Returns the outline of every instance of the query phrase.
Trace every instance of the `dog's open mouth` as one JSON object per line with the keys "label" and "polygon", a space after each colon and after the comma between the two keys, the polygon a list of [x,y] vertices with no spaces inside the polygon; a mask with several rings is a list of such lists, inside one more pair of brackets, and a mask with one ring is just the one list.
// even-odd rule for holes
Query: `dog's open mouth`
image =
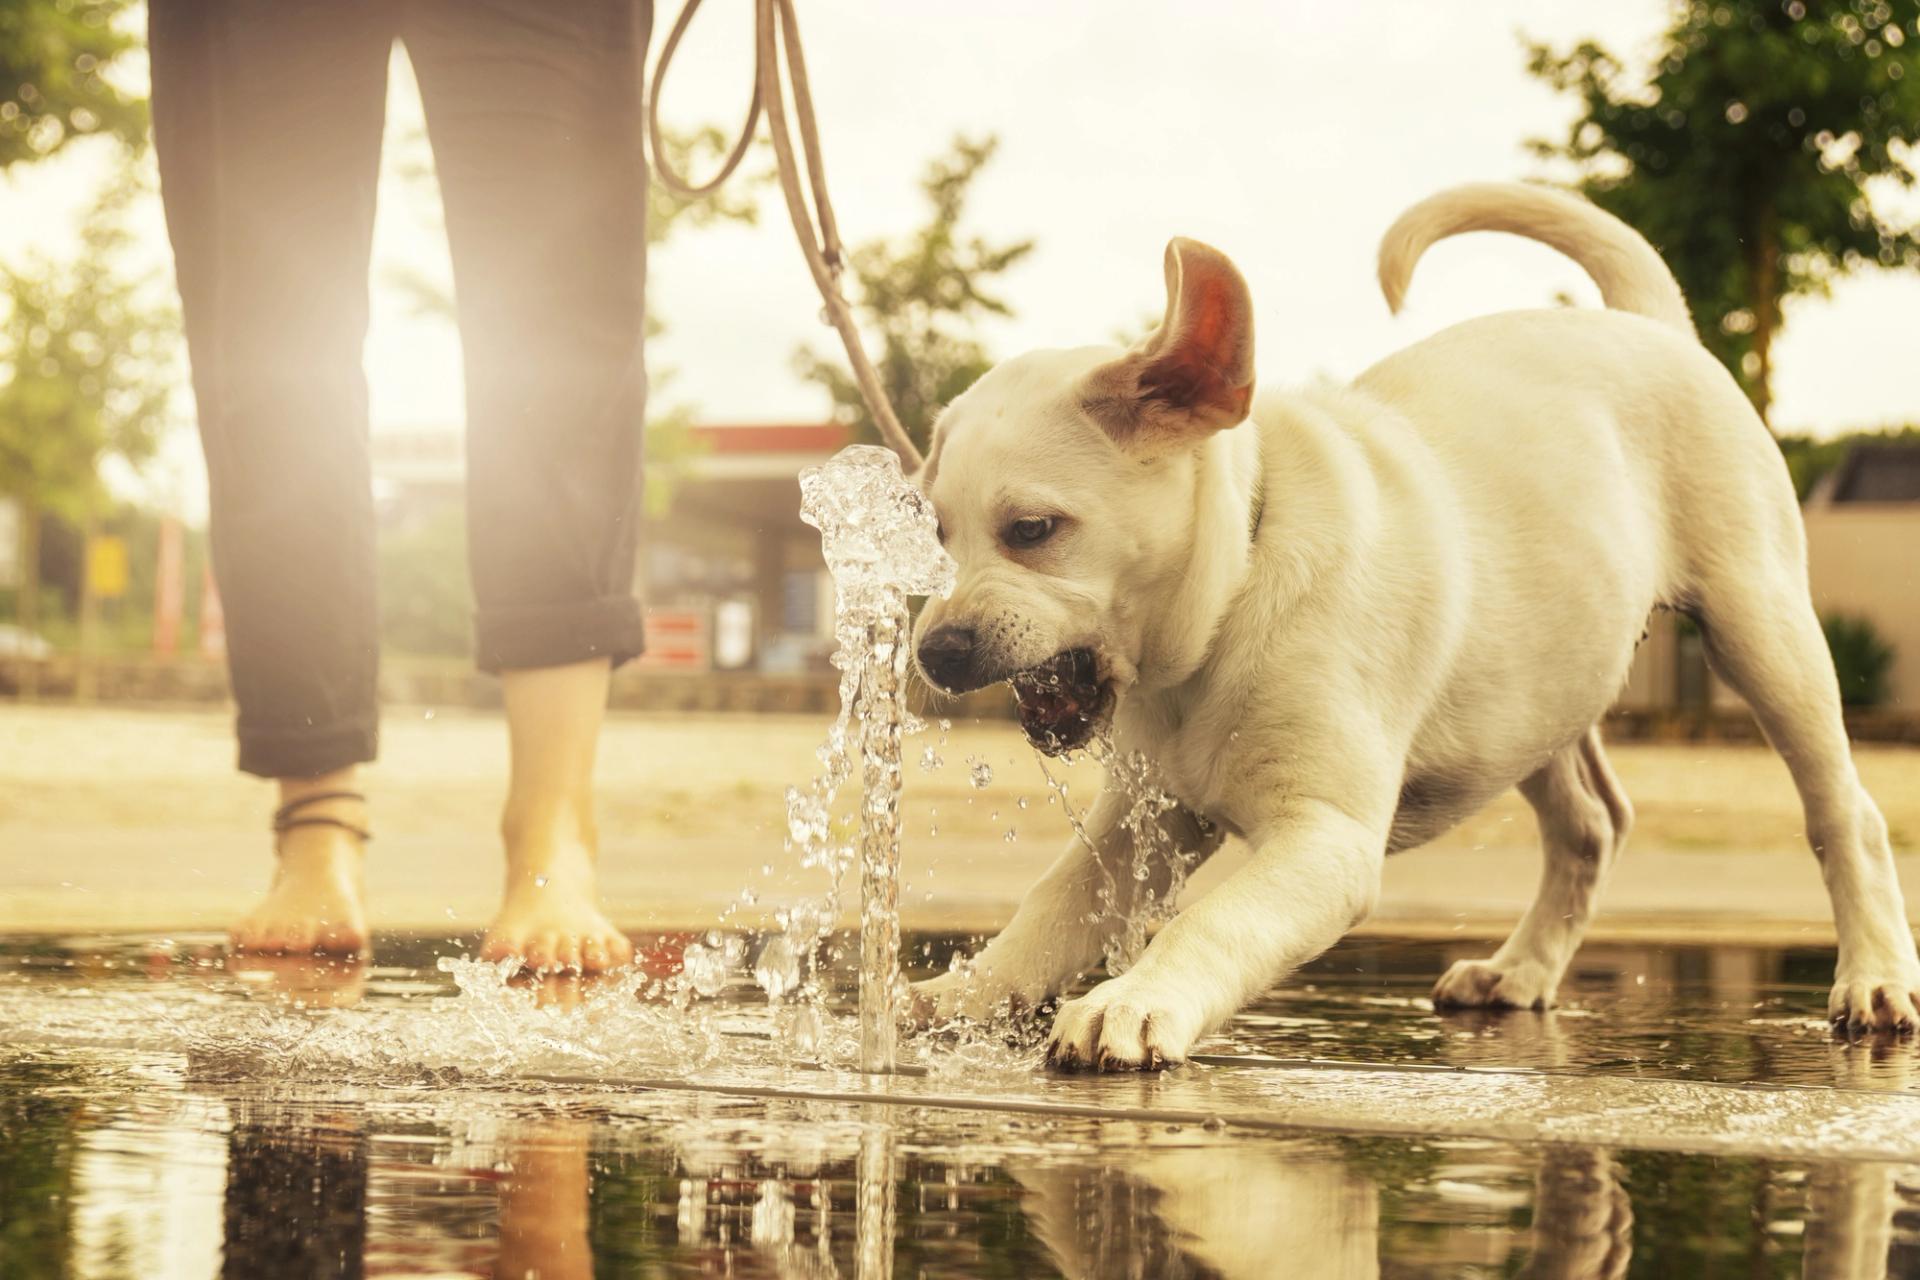
{"label": "dog's open mouth", "polygon": [[1080,648],[1061,652],[1046,662],[1011,677],[1021,725],[1029,741],[1045,754],[1059,755],[1085,746],[1112,708],[1112,687],[1100,678],[1098,661],[1092,649]]}

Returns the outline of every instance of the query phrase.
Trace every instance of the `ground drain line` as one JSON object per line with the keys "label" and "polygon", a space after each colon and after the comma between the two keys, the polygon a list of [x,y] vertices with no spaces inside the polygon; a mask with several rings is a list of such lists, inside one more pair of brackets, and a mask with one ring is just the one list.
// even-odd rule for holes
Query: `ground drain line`
{"label": "ground drain line", "polygon": [[1342,1060],[1237,1055],[1193,1054],[1186,1061],[1214,1067],[1385,1073],[1399,1072],[1456,1076],[1464,1075],[1527,1079],[1549,1078],[1621,1080],[1655,1084],[1667,1083],[1740,1092],[1828,1094],[1910,1100],[1920,1103],[1920,1095],[1910,1090],[1876,1089],[1856,1086],[1754,1081],[1717,1081],[1662,1074],[1645,1075],[1587,1071],[1577,1067],[1455,1066],[1426,1063],[1375,1064]]}
{"label": "ground drain line", "polygon": [[[1372,1073],[1410,1073],[1456,1076],[1466,1075],[1524,1079],[1551,1078],[1627,1080],[1648,1083],[1670,1083],[1740,1092],[1828,1094],[1920,1100],[1920,1096],[1908,1091],[1784,1082],[1714,1081],[1663,1075],[1632,1075],[1586,1071],[1576,1067],[1520,1067],[1454,1066],[1426,1063],[1375,1064],[1333,1059],[1285,1058],[1260,1055],[1190,1054],[1186,1062],[1220,1068],[1267,1070],[1313,1070]],[[762,1031],[722,1030],[722,1036],[771,1042],[775,1037]],[[900,1065],[891,1074],[925,1078],[931,1072],[924,1066]],[[829,1071],[818,1063],[800,1062],[789,1065],[800,1070]]]}
{"label": "ground drain line", "polygon": [[1525,1146],[1597,1146],[1728,1157],[1821,1159],[1906,1164],[1916,1160],[1915,1150],[1862,1146],[1808,1148],[1805,1143],[1792,1141],[1683,1140],[1656,1134],[1581,1134],[1577,1132],[1545,1132],[1541,1126],[1489,1124],[1448,1125],[1409,1121],[1397,1124],[1354,1119],[1293,1116],[1283,1119],[1256,1115],[1167,1108],[1101,1107],[1084,1104],[840,1090],[820,1090],[666,1079],[610,1079],[556,1074],[533,1074],[521,1079],[602,1091],[615,1087],[663,1093],[692,1093],[749,1098],[823,1102],[1198,1126],[1212,1130],[1234,1129],[1271,1134],[1319,1134],[1381,1136],[1411,1139],[1468,1138],[1498,1141]]}
{"label": "ground drain line", "polygon": [[767,1099],[875,1104],[905,1107],[1188,1124],[1212,1128],[1232,1126],[1277,1131],[1304,1127],[1293,1123],[1189,1109],[1102,1107],[1085,1104],[1044,1102],[1029,1100],[973,1098],[962,1095],[929,1094],[925,1095],[837,1089],[823,1090],[701,1081],[644,1078],[617,1079],[537,1073],[519,1079],[604,1090],[615,1087],[662,1092],[688,1092]]}

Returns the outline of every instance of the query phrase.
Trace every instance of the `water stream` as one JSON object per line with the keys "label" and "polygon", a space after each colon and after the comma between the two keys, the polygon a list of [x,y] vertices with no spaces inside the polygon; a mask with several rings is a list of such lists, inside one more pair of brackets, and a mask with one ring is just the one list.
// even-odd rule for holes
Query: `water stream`
{"label": "water stream", "polygon": [[[826,867],[836,886],[826,906],[788,922],[788,933],[801,933],[804,953],[834,925],[840,876],[857,851],[861,875],[859,1022],[859,1066],[866,1072],[894,1071],[901,990],[899,911],[901,753],[904,736],[915,727],[904,700],[909,643],[908,597],[944,594],[952,588],[956,566],[941,546],[931,504],[902,474],[897,456],[885,448],[856,445],[801,473],[802,519],[821,531],[824,556],[836,585],[836,667],[841,671],[839,716],[819,753],[824,769],[807,790],[789,790],[788,848],[806,865]],[[833,802],[853,770],[857,751],[861,789],[857,837],[852,843],[834,821]],[[802,1015],[810,1028],[818,1000],[817,984]]]}

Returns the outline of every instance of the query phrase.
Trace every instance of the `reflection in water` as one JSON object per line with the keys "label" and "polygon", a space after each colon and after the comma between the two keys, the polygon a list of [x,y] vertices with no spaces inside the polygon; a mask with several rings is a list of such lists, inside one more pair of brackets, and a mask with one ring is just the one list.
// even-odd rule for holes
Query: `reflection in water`
{"label": "reflection in water", "polygon": [[[1329,1150],[1300,1143],[1242,1148],[1151,1146],[1121,1166],[1012,1165],[1010,1170],[1027,1193],[1023,1206],[1063,1274],[1090,1277],[1270,1277],[1278,1271],[1307,1280],[1378,1275],[1379,1194],[1375,1183]],[[1153,1144],[1154,1135],[1141,1133],[1142,1143]]]}
{"label": "reflection in water", "polygon": [[[720,1274],[748,1277],[1007,1276],[1483,1276],[1580,1277],[1755,1275],[1828,1279],[1920,1274],[1920,1168],[1871,1162],[1738,1159],[1654,1150],[1459,1139],[1259,1135],[1184,1123],[605,1088],[562,1088],[434,1070],[393,1076],[260,1075],[246,1060],[191,1060],[151,1038],[116,1042],[98,1030],[270,1005],[290,1011],[276,1032],[287,1053],[346,1019],[385,1009],[402,1024],[410,1000],[445,1002],[448,984],[424,954],[411,965],[249,961],[237,966],[40,950],[18,963],[0,946],[0,1276],[590,1276]],[[1593,948],[1569,1008],[1546,1014],[1435,1016],[1417,997],[1448,958],[1444,947],[1338,949],[1209,1048],[1279,1057],[1721,1080],[1774,1080],[1878,1091],[1920,1088],[1911,1044],[1838,1045],[1816,1031],[1824,994],[1817,956],[1800,983],[1789,952],[1707,957]],[[574,978],[521,986],[528,1034],[600,1016],[600,989]],[[1153,1081],[1074,1083],[1114,1102],[1153,1098]],[[1224,1087],[1231,1070],[1197,1067],[1174,1084],[1188,1092]]]}
{"label": "reflection in water", "polygon": [[346,1277],[360,1276],[367,1243],[369,1145],[362,1122],[351,1113],[317,1116],[290,1113],[287,1108],[238,1107],[227,1136],[222,1275],[231,1278],[271,1276]]}
{"label": "reflection in water", "polygon": [[862,1106],[863,1131],[860,1138],[856,1180],[856,1238],[859,1280],[880,1280],[893,1274],[896,1179],[894,1122],[886,1107]]}
{"label": "reflection in water", "polygon": [[524,1136],[508,1146],[507,1171],[498,1185],[498,1253],[493,1275],[514,1280],[537,1277],[541,1280],[585,1280],[595,1274],[589,1238],[589,1178],[587,1152],[590,1128],[584,1121],[562,1120],[537,1124]]}
{"label": "reflection in water", "polygon": [[[71,1108],[19,1105],[56,1085],[9,1070],[0,1139],[0,1273],[265,1276],[431,1275],[529,1277],[686,1273],[748,1276],[1065,1275],[1078,1277],[1520,1275],[1546,1280],[1656,1276],[1718,1275],[1730,1257],[1753,1260],[1726,1274],[1804,1275],[1812,1280],[1911,1274],[1920,1256],[1920,1169],[1870,1164],[1791,1163],[1479,1142],[1229,1137],[1194,1126],[1099,1120],[967,1118],[920,1110],[652,1095],[532,1101],[501,1093],[372,1097],[224,1098],[171,1082],[161,1105],[120,1094]],[[200,1151],[210,1164],[179,1158],[224,1123],[224,1145]]]}
{"label": "reflection in water", "polygon": [[241,981],[258,984],[263,993],[291,1008],[317,1010],[354,1007],[366,996],[370,964],[364,956],[339,957],[315,955],[249,955],[229,960],[228,971]]}
{"label": "reflection in water", "polygon": [[1587,1147],[1553,1147],[1542,1152],[1534,1189],[1531,1253],[1521,1275],[1531,1280],[1619,1280],[1626,1275],[1632,1255],[1633,1216],[1630,1198],[1620,1182],[1618,1168],[1609,1152]]}

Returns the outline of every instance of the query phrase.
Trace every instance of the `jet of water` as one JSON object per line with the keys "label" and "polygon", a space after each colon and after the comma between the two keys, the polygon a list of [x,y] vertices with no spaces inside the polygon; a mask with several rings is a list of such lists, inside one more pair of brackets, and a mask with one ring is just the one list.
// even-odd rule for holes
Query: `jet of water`
{"label": "jet of water", "polygon": [[901,472],[898,457],[889,449],[855,444],[801,473],[802,519],[821,531],[824,556],[836,585],[836,666],[841,672],[840,715],[820,755],[826,770],[808,791],[789,790],[789,846],[798,845],[804,863],[824,863],[837,881],[847,859],[833,841],[830,813],[832,799],[852,772],[855,746],[859,752],[862,792],[858,846],[861,871],[860,1064],[863,1071],[890,1071],[895,1067],[896,1031],[901,992],[899,961],[899,810],[902,740],[909,720],[904,697],[909,642],[908,601],[912,595],[945,595],[952,587],[957,567],[941,545],[931,503]]}

